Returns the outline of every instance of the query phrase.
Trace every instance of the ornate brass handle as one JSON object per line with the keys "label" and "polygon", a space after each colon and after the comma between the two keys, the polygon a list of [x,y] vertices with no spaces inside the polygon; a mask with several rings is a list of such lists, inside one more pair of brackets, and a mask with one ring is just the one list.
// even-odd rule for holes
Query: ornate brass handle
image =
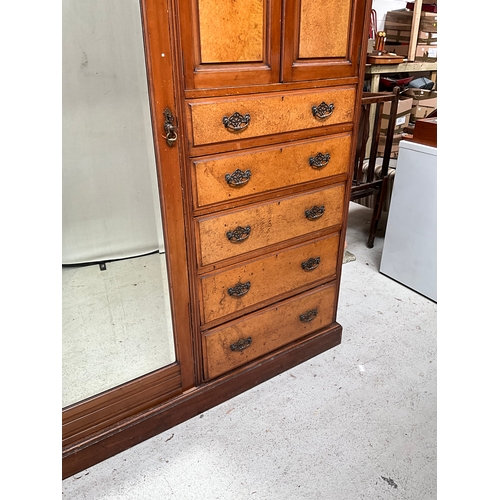
{"label": "ornate brass handle", "polygon": [[233,287],[228,288],[228,292],[230,296],[238,298],[243,296],[249,292],[251,285],[251,281],[249,281],[245,283],[244,284],[240,282]]}
{"label": "ornate brass handle", "polygon": [[227,129],[232,132],[239,132],[243,130],[248,127],[251,118],[249,113],[242,115],[238,112],[234,112],[230,117],[224,116],[222,122]]}
{"label": "ornate brass handle", "polygon": [[324,206],[315,206],[310,209],[306,210],[305,211],[305,215],[308,220],[314,220],[320,218],[325,213],[325,209]]}
{"label": "ornate brass handle", "polygon": [[249,236],[251,231],[251,227],[247,226],[244,228],[240,226],[237,227],[237,228],[232,231],[227,231],[226,235],[228,239],[231,243],[238,243],[246,240]]}
{"label": "ornate brass handle", "polygon": [[334,109],[334,105],[333,103],[327,104],[323,101],[322,103],[317,106],[312,106],[312,113],[314,117],[318,119],[322,119],[326,118],[331,115]]}
{"label": "ornate brass handle", "polygon": [[315,156],[309,158],[309,164],[312,168],[319,169],[325,167],[329,162],[330,158],[330,154],[328,153],[322,154],[324,153],[319,153]]}
{"label": "ornate brass handle", "polygon": [[236,343],[230,345],[230,349],[233,351],[242,351],[250,346],[252,342],[252,339],[253,338],[249,337],[245,339],[243,338],[239,339]]}
{"label": "ornate brass handle", "polygon": [[320,258],[319,256],[315,258],[311,257],[306,261],[302,262],[301,266],[304,271],[311,271],[315,269],[319,266],[320,262]]}
{"label": "ornate brass handle", "polygon": [[245,171],[239,170],[241,169],[237,169],[231,174],[226,174],[225,179],[228,185],[232,187],[239,187],[245,185],[249,181],[251,176],[251,172],[249,169]]}
{"label": "ornate brass handle", "polygon": [[300,315],[300,321],[303,322],[309,322],[316,318],[318,311],[316,307],[315,309],[309,310],[304,313]]}

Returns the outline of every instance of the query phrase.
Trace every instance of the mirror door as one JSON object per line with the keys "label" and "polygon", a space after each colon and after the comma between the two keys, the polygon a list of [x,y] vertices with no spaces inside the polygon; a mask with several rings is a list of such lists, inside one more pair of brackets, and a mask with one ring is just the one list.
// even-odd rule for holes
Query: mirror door
{"label": "mirror door", "polygon": [[176,360],[162,222],[151,120],[139,0],[66,0],[63,4],[63,76],[62,233],[63,341],[63,408],[171,364]]}

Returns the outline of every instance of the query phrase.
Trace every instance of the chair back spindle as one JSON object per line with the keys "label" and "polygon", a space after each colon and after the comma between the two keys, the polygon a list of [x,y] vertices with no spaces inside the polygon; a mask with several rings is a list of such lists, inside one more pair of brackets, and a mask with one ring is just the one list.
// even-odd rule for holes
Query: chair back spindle
{"label": "chair back spindle", "polygon": [[[367,92],[363,93],[360,113],[358,134],[353,169],[351,187],[351,201],[370,196],[374,196],[375,201],[367,246],[373,247],[375,233],[381,213],[383,195],[385,194],[395,128],[399,98],[399,87],[395,87],[392,92],[371,93]],[[386,102],[390,102],[390,110],[386,128],[382,129],[382,122],[384,118],[383,109]],[[380,158],[379,151],[382,136],[385,140],[385,145],[383,149],[381,171],[376,170],[377,162]],[[368,144],[370,144],[368,158],[367,154]]]}

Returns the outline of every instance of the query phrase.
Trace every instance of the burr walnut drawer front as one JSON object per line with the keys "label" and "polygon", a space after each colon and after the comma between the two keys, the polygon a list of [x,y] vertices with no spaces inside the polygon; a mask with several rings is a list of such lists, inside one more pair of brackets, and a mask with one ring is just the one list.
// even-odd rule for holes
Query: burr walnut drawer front
{"label": "burr walnut drawer front", "polygon": [[209,380],[307,335],[333,324],[334,320],[334,305],[336,293],[336,287],[334,283],[316,288],[315,291],[306,293],[251,314],[207,332],[203,335],[204,369],[205,378]]}
{"label": "burr walnut drawer front", "polygon": [[342,220],[345,184],[338,184],[333,186],[312,191],[299,195],[285,197],[239,210],[229,211],[216,215],[196,219],[199,244],[199,259],[201,267],[211,264],[310,233],[341,224]]}
{"label": "burr walnut drawer front", "polygon": [[351,133],[346,133],[324,138],[296,142],[255,150],[193,159],[195,203],[196,207],[202,207],[220,202],[235,200],[243,197],[341,174],[348,173],[351,142]]}
{"label": "burr walnut drawer front", "polygon": [[187,101],[191,142],[192,146],[197,146],[309,129],[344,123],[352,122],[355,99],[355,87],[326,88],[328,89],[265,94],[244,97],[218,98],[207,100],[191,100]]}
{"label": "burr walnut drawer front", "polygon": [[249,308],[279,296],[291,295],[295,290],[321,280],[327,281],[335,278],[339,241],[339,232],[329,236],[251,261],[239,266],[201,277],[201,317],[204,324],[237,312],[243,312]]}

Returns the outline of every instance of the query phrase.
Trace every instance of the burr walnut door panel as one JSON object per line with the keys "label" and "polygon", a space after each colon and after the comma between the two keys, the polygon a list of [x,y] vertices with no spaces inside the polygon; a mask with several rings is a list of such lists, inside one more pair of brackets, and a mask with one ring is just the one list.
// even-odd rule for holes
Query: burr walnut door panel
{"label": "burr walnut door panel", "polygon": [[179,13],[185,77],[186,89],[214,88],[274,83],[279,81],[280,63],[281,0],[185,0],[179,3]]}
{"label": "burr walnut door panel", "polygon": [[359,42],[363,28],[363,15],[366,3],[361,0],[285,0],[284,5],[284,28],[282,74],[282,81],[291,81],[325,79],[344,77],[355,77],[358,72],[358,64],[361,46]]}

